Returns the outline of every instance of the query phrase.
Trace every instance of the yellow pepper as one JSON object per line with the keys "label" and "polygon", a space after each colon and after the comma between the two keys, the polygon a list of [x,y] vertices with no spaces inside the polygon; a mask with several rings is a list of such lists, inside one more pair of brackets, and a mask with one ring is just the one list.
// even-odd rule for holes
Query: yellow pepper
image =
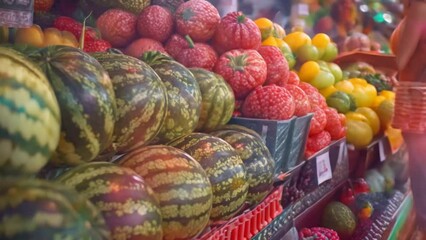
{"label": "yellow pepper", "polygon": [[274,23],[270,20],[266,18],[259,18],[254,21],[261,33],[262,39],[263,40],[267,39],[268,37],[272,35],[274,28]]}
{"label": "yellow pepper", "polygon": [[395,101],[395,92],[387,90],[384,90],[380,92],[379,96],[383,96],[384,98],[393,102]]}
{"label": "yellow pepper", "polygon": [[377,91],[375,87],[367,82],[366,80],[358,78],[354,78],[349,80],[353,85],[354,87],[353,91],[349,93],[355,100],[356,106],[359,107],[372,107],[374,103],[375,99],[377,95]]}

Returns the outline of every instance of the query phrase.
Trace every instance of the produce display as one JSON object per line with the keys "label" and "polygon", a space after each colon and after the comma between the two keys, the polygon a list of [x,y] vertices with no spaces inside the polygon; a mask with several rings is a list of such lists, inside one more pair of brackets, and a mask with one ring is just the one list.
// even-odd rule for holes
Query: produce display
{"label": "produce display", "polygon": [[[221,16],[214,1],[198,0],[79,0],[34,0],[34,24],[25,28],[0,27],[0,194],[0,239],[194,239],[205,240],[216,239],[217,233],[230,234],[224,239],[253,239],[260,229],[249,229],[254,223],[265,228],[279,215],[303,201],[316,205],[310,188],[323,189],[330,185],[337,193],[316,216],[317,224],[297,225],[299,239],[372,239],[384,233],[401,203],[409,193],[406,147],[403,143],[401,131],[391,126],[395,102],[394,75],[373,64],[339,54],[340,48],[330,35],[321,32],[313,34],[300,28],[289,29],[265,17],[251,19],[249,13],[231,11]],[[358,165],[366,167],[360,176],[344,175],[342,169],[351,173],[348,154],[363,158],[363,152],[378,151],[372,163],[360,158]],[[336,170],[343,176],[345,183],[336,183]],[[348,39],[344,49],[358,49]],[[244,224],[246,233],[240,233],[236,223]],[[233,124],[240,121],[249,121],[248,125]],[[383,138],[390,143],[384,151]]]}

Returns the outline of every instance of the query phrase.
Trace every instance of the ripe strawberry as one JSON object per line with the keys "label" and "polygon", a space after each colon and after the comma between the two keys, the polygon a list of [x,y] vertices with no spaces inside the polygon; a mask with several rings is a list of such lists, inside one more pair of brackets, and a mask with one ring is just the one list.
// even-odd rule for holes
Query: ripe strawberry
{"label": "ripe strawberry", "polygon": [[332,140],[336,140],[340,138],[342,126],[339,115],[336,109],[327,107],[328,108],[323,109],[326,115],[327,119],[327,123],[325,129],[326,131],[330,133],[331,137]]}
{"label": "ripe strawberry", "polygon": [[100,16],[97,20],[96,24],[102,35],[103,39],[104,39],[111,43],[111,45],[118,48],[127,46],[128,44],[136,38],[136,31],[137,17],[135,14],[119,9],[109,9]]}
{"label": "ripe strawberry", "polygon": [[316,88],[309,84],[305,82],[301,82],[300,81],[299,86],[307,95],[311,104],[311,107],[318,106],[319,106],[322,108],[328,107],[327,106],[326,101],[324,97],[320,94]]}
{"label": "ripe strawberry", "polygon": [[297,116],[304,116],[310,112],[311,111],[311,107],[308,96],[305,93],[302,89],[295,85],[291,84],[287,84],[287,85],[283,87],[286,88],[292,95],[294,100],[295,106],[295,110],[294,115]]}
{"label": "ripe strawberry", "polygon": [[165,49],[161,43],[155,40],[146,38],[141,38],[137,40],[136,40],[129,45],[125,50],[124,53],[131,56],[138,58],[142,56],[145,52],[150,51],[159,51],[163,53],[166,53]]}
{"label": "ripe strawberry", "polygon": [[[69,17],[61,16],[59,17],[58,17],[54,20],[53,27],[56,28],[61,31],[66,31],[70,32],[79,40],[83,29],[83,25],[79,22]],[[85,41],[92,41],[98,39],[99,39],[98,34],[95,30],[89,27],[86,27],[85,32]]]}
{"label": "ripe strawberry", "polygon": [[54,0],[34,0],[34,11],[39,12],[46,12],[50,11],[54,3]]}
{"label": "ripe strawberry", "polygon": [[267,65],[267,78],[265,83],[266,85],[275,84],[279,86],[283,86],[287,84],[289,76],[289,66],[287,61],[282,54],[279,48],[272,46],[261,46],[258,50],[259,54],[263,57]]}
{"label": "ripe strawberry", "polygon": [[287,84],[290,84],[299,85],[300,81],[300,79],[296,72],[292,71],[290,71],[289,74],[289,76]]}
{"label": "ripe strawberry", "polygon": [[274,85],[270,85],[266,86],[260,86],[250,93],[245,100],[242,108],[242,112],[245,117],[265,119],[278,120],[286,120],[292,117],[295,110],[295,106],[292,95],[284,88]]}
{"label": "ripe strawberry", "polygon": [[326,131],[321,131],[320,133],[313,135],[309,136],[307,140],[306,147],[307,150],[312,152],[315,153],[319,151],[328,146],[331,142],[331,138],[330,134]]}
{"label": "ripe strawberry", "polygon": [[187,34],[186,38],[190,47],[182,49],[178,55],[176,60],[181,63],[185,66],[189,68],[193,67],[198,68],[203,68],[211,71],[215,65],[217,60],[217,55],[213,48],[209,45],[204,43],[194,43]]}
{"label": "ripe strawberry", "polygon": [[176,60],[181,50],[189,47],[189,45],[185,38],[177,34],[173,34],[167,42],[165,46],[166,52]]}
{"label": "ripe strawberry", "polygon": [[90,41],[85,41],[84,46],[84,51],[89,53],[92,52],[104,52],[111,48],[112,47],[110,43],[104,40],[100,39],[96,40]]}
{"label": "ripe strawberry", "polygon": [[160,6],[153,5],[148,7],[147,7],[142,11],[138,17],[137,24],[137,30],[140,36],[153,39],[162,42],[166,41],[172,33],[174,23],[172,13],[168,10]]}
{"label": "ripe strawberry", "polygon": [[200,42],[204,42],[209,40],[213,36],[220,21],[220,16],[218,10],[208,1],[193,0],[189,0],[178,7],[175,13],[176,24],[177,32],[182,35],[189,35],[195,41]]}
{"label": "ripe strawberry", "polygon": [[327,123],[327,117],[325,113],[320,106],[311,106],[312,108],[313,114],[314,114],[311,121],[310,126],[309,132],[309,136],[315,135],[323,131]]}

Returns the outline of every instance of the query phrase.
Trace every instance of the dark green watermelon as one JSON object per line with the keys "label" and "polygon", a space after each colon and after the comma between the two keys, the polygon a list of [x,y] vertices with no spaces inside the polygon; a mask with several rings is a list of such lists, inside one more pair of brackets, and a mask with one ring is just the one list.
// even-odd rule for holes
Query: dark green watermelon
{"label": "dark green watermelon", "polygon": [[110,77],[114,88],[117,108],[117,117],[114,130],[113,141],[114,146],[119,153],[124,153],[145,145],[152,141],[159,131],[163,124],[166,115],[167,105],[167,94],[164,85],[159,77],[152,68],[140,60],[123,54],[101,53],[92,54],[101,64],[108,73]]}
{"label": "dark green watermelon", "polygon": [[208,132],[213,130],[228,123],[232,116],[235,104],[235,99],[233,91],[229,85],[223,78],[223,77],[213,72],[199,68],[191,68],[190,70],[193,74],[199,84],[202,96],[202,104],[200,118],[197,126],[196,131],[201,132]]}
{"label": "dark green watermelon", "polygon": [[58,103],[53,90],[45,76],[35,63],[33,63],[21,54],[11,49],[0,47],[0,163],[0,176],[10,175],[14,176],[19,175],[31,175],[35,174],[48,162],[58,145],[60,134],[60,111]]}
{"label": "dark green watermelon", "polygon": [[186,152],[199,162],[209,177],[213,190],[213,206],[210,218],[213,221],[227,220],[234,216],[238,212],[245,202],[248,189],[248,182],[246,177],[246,173],[244,165],[238,153],[225,141],[217,137],[202,133],[193,133],[172,142],[169,144]]}
{"label": "dark green watermelon", "polygon": [[261,136],[255,131],[249,128],[245,127],[241,125],[235,124],[226,124],[228,125],[221,126],[215,129],[215,131],[224,130],[233,130],[238,132],[242,132],[248,134],[257,138],[262,141],[263,141]]}
{"label": "dark green watermelon", "polygon": [[81,240],[85,239],[96,240],[110,240],[110,234],[108,229],[102,216],[96,207],[85,198],[77,193],[75,190],[56,183],[33,179],[18,179],[10,178],[8,179],[2,179],[0,183],[0,239],[5,240],[45,240],[56,239]]}
{"label": "dark green watermelon", "polygon": [[143,60],[151,66],[161,78],[167,90],[168,102],[168,109],[165,121],[159,133],[153,143],[166,143],[170,141],[186,135],[192,133],[197,126],[200,114],[201,106],[201,94],[199,86],[193,74],[181,64],[167,56],[159,52],[148,52],[143,56]]}
{"label": "dark green watermelon", "polygon": [[268,195],[272,188],[274,173],[274,166],[275,168],[274,160],[265,144],[257,138],[248,134],[232,130],[224,130],[211,133],[213,135],[221,138],[227,142],[237,151],[244,163],[249,184],[247,200],[251,206],[258,204]]}
{"label": "dark green watermelon", "polygon": [[57,165],[76,165],[93,160],[97,155],[111,145],[113,131],[116,111],[114,92],[111,81],[108,75],[96,59],[76,48],[64,46],[51,46],[30,53],[28,57],[38,64],[46,75],[52,86],[59,103],[62,117],[61,130],[61,137],[58,148],[52,159],[53,163]]}
{"label": "dark green watermelon", "polygon": [[158,145],[154,145],[141,148],[131,152],[124,156],[120,161],[120,165],[130,168],[140,175],[153,190],[155,195],[159,201],[163,219],[163,225],[164,239],[191,239],[198,235],[205,228],[209,221],[210,213],[212,206],[212,188],[206,173],[198,162],[186,153],[179,149],[168,146]]}
{"label": "dark green watermelon", "polygon": [[162,223],[160,209],[157,201],[152,190],[139,175],[136,174],[133,170],[115,165],[115,164],[103,162],[93,162],[80,165],[66,172],[58,177],[57,181],[61,183],[74,188],[81,194],[86,197],[101,211],[110,230],[113,239],[161,240],[163,235],[161,225]]}

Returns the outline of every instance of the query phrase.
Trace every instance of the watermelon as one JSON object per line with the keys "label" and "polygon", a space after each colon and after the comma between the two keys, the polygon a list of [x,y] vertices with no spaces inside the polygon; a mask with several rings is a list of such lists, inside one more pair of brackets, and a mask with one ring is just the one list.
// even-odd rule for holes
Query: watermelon
{"label": "watermelon", "polygon": [[200,132],[208,132],[226,124],[231,119],[235,104],[235,98],[232,89],[228,83],[219,75],[210,71],[200,68],[191,68],[190,70],[193,74],[199,84],[202,96],[202,102],[200,118],[196,130]]}
{"label": "watermelon", "polygon": [[163,225],[164,239],[191,239],[198,235],[205,227],[209,221],[210,213],[212,205],[212,191],[210,183],[206,173],[198,162],[186,153],[181,150],[169,146],[157,145],[140,148],[126,155],[120,161],[120,165],[131,168],[142,177],[153,190],[159,202],[163,219]]}
{"label": "watermelon", "polygon": [[216,221],[227,220],[234,216],[243,206],[247,197],[248,185],[244,164],[239,155],[232,146],[223,140],[217,137],[202,133],[193,133],[176,140],[170,143],[171,146],[181,149],[190,155],[199,162],[208,175],[213,191],[213,204],[210,219],[215,222]]}
{"label": "watermelon", "polygon": [[18,52],[11,49],[0,47],[0,149],[0,176],[11,175],[31,175],[36,173],[46,164],[58,145],[60,133],[60,112],[57,100],[48,80],[38,67],[28,59]]}
{"label": "watermelon", "polygon": [[101,214],[93,204],[74,190],[59,184],[42,180],[32,179],[18,179],[10,178],[1,180],[0,189],[0,239],[5,240],[11,240],[24,239],[28,240],[57,239],[79,240],[83,239],[100,240],[106,240],[110,239],[110,233]]}
{"label": "watermelon", "polygon": [[235,124],[229,124],[222,126],[215,129],[214,131],[225,130],[233,130],[239,132],[245,133],[255,137],[264,142],[261,136],[255,131],[249,128],[245,127],[241,125]]}
{"label": "watermelon", "polygon": [[256,205],[262,201],[268,194],[272,188],[274,173],[274,166],[275,168],[274,160],[265,144],[259,139],[248,134],[232,130],[224,130],[211,133],[213,135],[221,138],[231,145],[239,154],[245,166],[249,185],[247,198],[247,202],[252,206]]}
{"label": "watermelon", "polygon": [[152,143],[166,143],[185,135],[192,133],[197,126],[201,110],[201,93],[199,85],[193,74],[181,64],[175,61],[169,57],[159,52],[148,52],[143,56],[143,60],[149,64],[156,72],[160,77],[166,87],[168,102],[168,108],[165,121],[159,133]]}
{"label": "watermelon", "polygon": [[52,162],[56,165],[67,165],[72,166],[93,160],[98,154],[110,146],[112,139],[116,110],[114,92],[111,80],[106,72],[96,59],[76,48],[64,46],[51,46],[30,53],[29,57],[40,66],[50,82],[56,95],[60,106],[62,119],[61,128],[61,135],[59,145],[55,153],[52,158]]}
{"label": "watermelon", "polygon": [[114,130],[113,139],[114,145],[119,153],[127,152],[147,144],[157,135],[164,121],[166,115],[167,103],[167,97],[164,85],[159,77],[152,68],[140,60],[123,54],[101,53],[92,54],[101,64],[108,73],[112,81],[115,93],[117,108],[117,117]]}
{"label": "watermelon", "polygon": [[79,165],[59,176],[56,180],[61,183],[74,188],[81,194],[86,197],[101,211],[110,230],[113,239],[161,240],[163,235],[161,226],[162,222],[160,208],[152,190],[139,175],[130,169],[118,166],[112,163],[102,162],[92,162]]}

